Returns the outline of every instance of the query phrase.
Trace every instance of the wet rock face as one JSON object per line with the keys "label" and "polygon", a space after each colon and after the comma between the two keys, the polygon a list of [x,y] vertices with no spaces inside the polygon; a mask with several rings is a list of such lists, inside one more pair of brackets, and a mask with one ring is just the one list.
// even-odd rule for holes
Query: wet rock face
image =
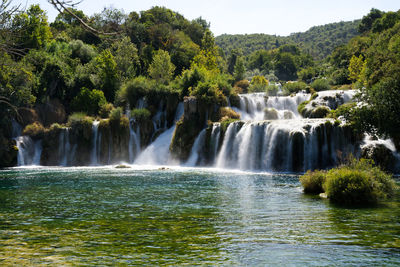
{"label": "wet rock face", "polygon": [[185,97],[184,102],[184,118],[185,120],[189,120],[192,116],[196,115],[196,114],[198,110],[198,102],[196,98],[197,97]]}
{"label": "wet rock face", "polygon": [[17,157],[18,151],[16,147],[16,142],[13,140],[4,137],[2,133],[0,131],[0,168],[16,166],[17,164]]}
{"label": "wet rock face", "polygon": [[44,104],[38,106],[36,109],[39,115],[40,119],[44,126],[48,126],[54,123],[64,123],[66,120],[66,114],[64,105],[57,99],[51,99],[51,100]]}
{"label": "wet rock face", "polygon": [[392,172],[396,172],[397,167],[396,164],[397,159],[395,157],[393,153],[389,148],[382,144],[372,143],[362,147],[361,153],[361,157],[369,159],[371,159],[384,170]]}
{"label": "wet rock face", "polygon": [[330,110],[336,110],[339,106],[352,100],[353,96],[356,94],[356,90],[341,91],[343,90],[332,90],[328,91],[323,91],[319,92],[312,96],[309,102],[304,108],[301,113],[303,117],[308,118],[324,118],[328,114]]}

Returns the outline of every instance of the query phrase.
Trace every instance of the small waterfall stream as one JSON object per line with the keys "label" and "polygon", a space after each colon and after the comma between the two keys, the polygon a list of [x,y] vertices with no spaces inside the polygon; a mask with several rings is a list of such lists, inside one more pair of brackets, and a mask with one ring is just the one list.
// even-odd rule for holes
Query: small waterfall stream
{"label": "small waterfall stream", "polygon": [[99,163],[99,159],[100,149],[97,149],[100,147],[99,143],[100,145],[101,138],[98,138],[98,133],[99,121],[94,121],[92,127],[92,133],[93,131],[92,138],[92,142],[91,161],[91,165],[94,166],[98,165]]}

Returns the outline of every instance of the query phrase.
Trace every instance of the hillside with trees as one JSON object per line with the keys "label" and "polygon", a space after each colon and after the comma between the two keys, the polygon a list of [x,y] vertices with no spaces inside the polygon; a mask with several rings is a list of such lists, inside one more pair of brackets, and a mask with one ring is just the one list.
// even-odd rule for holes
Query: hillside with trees
{"label": "hillside with trees", "polygon": [[231,49],[241,49],[244,56],[248,56],[255,51],[260,50],[269,50],[278,48],[283,45],[288,44],[295,44],[305,52],[311,55],[314,59],[319,60],[323,59],[331,53],[337,46],[345,44],[352,38],[358,35],[358,27],[360,20],[356,20],[354,21],[332,23],[320,26],[314,26],[305,32],[293,33],[288,36],[280,36],[264,34],[254,34],[234,35],[224,34],[216,37],[216,42],[223,50],[227,55]]}

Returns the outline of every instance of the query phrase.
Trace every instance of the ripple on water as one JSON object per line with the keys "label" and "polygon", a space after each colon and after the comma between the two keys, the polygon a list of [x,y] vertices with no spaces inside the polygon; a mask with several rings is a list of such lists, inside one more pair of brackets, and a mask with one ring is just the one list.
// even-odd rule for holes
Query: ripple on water
{"label": "ripple on water", "polygon": [[280,265],[400,265],[399,251],[400,243],[400,210],[398,199],[373,209],[345,209],[333,206],[324,200],[302,194],[297,175],[238,172],[228,172],[221,170],[182,168],[163,170],[152,168],[115,169],[110,166],[98,168],[53,168],[17,169],[0,171],[0,262],[6,265],[23,265],[40,264],[63,265],[168,264]]}

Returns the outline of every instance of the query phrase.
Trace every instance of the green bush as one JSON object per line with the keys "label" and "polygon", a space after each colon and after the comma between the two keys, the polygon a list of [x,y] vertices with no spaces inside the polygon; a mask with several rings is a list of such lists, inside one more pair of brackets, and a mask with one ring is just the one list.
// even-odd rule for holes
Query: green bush
{"label": "green bush", "polygon": [[95,115],[99,112],[100,107],[106,104],[106,99],[103,92],[99,90],[93,89],[95,90],[90,90],[86,88],[82,88],[82,89],[79,93],[72,101],[71,105],[74,111],[82,111],[88,113],[86,114]]}
{"label": "green bush", "polygon": [[330,112],[330,108],[326,106],[319,106],[312,110],[312,111],[310,115],[310,118],[323,118],[327,117],[327,116]]}
{"label": "green bush", "polygon": [[330,90],[331,88],[331,87],[328,80],[326,79],[318,79],[314,81],[313,81],[310,86],[315,90],[318,91]]}
{"label": "green bush", "polygon": [[122,108],[120,107],[113,109],[110,113],[110,121],[120,121],[121,118],[123,114]]}
{"label": "green bush", "polygon": [[332,169],[326,172],[320,171],[308,172],[299,178],[304,188],[304,193],[318,193],[325,192],[329,200],[337,204],[350,205],[369,205],[377,203],[393,196],[397,187],[391,175],[387,174],[378,167],[374,166],[373,161],[365,159],[358,160],[350,157],[349,163],[340,167]]}
{"label": "green bush", "polygon": [[110,114],[110,113],[114,108],[113,104],[109,103],[108,103],[106,104],[105,104],[100,107],[99,114],[101,118],[108,118]]}
{"label": "green bush", "polygon": [[266,89],[268,96],[276,96],[279,90],[279,87],[278,86],[274,84],[270,84]]}
{"label": "green bush", "polygon": [[327,172],[318,170],[312,171],[309,170],[303,175],[299,178],[302,185],[304,189],[304,192],[308,194],[317,194],[322,193],[324,192],[323,185],[323,184],[325,180],[326,173]]}
{"label": "green bush", "polygon": [[287,82],[283,87],[283,89],[284,93],[288,95],[299,92],[306,89],[307,86],[306,83],[302,82]]}
{"label": "green bush", "polygon": [[375,204],[380,201],[392,197],[396,186],[391,176],[382,171],[380,168],[373,166],[373,162],[365,159],[357,160],[353,159],[349,165],[334,169],[327,172],[326,180],[323,186],[328,198],[333,202],[341,204],[356,205],[362,205]]}
{"label": "green bush", "polygon": [[130,116],[136,120],[138,122],[142,122],[150,119],[151,113],[150,111],[145,108],[141,108],[139,109],[133,109],[131,112]]}
{"label": "green bush", "polygon": [[254,76],[251,81],[250,85],[248,89],[249,92],[266,92],[267,87],[269,83],[268,80],[266,80],[264,76],[258,75],[259,76]]}
{"label": "green bush", "polygon": [[329,117],[333,118],[337,118],[341,116],[348,116],[350,113],[352,108],[356,106],[356,103],[352,102],[348,103],[346,103],[342,105],[341,105],[335,110],[331,110],[329,116]]}
{"label": "green bush", "polygon": [[128,104],[132,107],[134,107],[139,99],[147,95],[153,85],[153,83],[145,77],[141,76],[140,76],[126,82],[117,93],[117,102],[122,105],[124,105]]}
{"label": "green bush", "polygon": [[218,104],[222,106],[226,106],[227,102],[226,98],[223,93],[218,87],[219,86],[211,81],[206,81],[208,82],[199,82],[198,86],[194,88],[190,88],[190,95],[195,96],[203,101],[208,104]]}
{"label": "green bush", "polygon": [[308,100],[306,101],[305,101],[299,104],[297,110],[298,108],[298,112],[304,117],[305,117],[303,113],[305,109],[305,107],[311,102]]}

